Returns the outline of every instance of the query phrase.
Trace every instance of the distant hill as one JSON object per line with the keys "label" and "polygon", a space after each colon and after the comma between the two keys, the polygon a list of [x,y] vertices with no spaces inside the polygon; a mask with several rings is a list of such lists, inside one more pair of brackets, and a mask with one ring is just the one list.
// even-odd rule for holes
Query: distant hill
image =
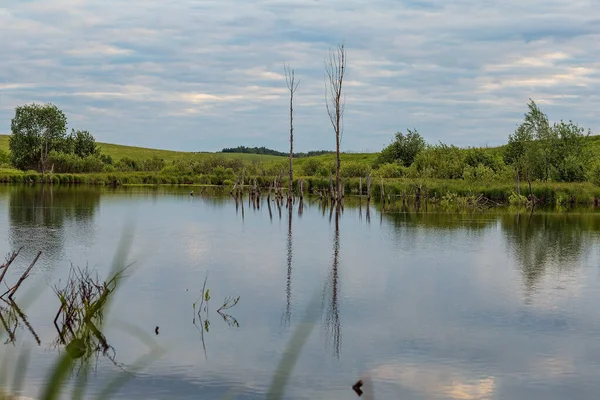
{"label": "distant hill", "polygon": [[[229,153],[252,154],[256,154],[271,155],[276,156],[289,157],[289,152],[282,152],[267,148],[263,146],[261,147],[253,147],[240,146],[233,148],[226,148],[222,149],[221,153]],[[323,155],[328,154],[333,154],[333,151],[323,150],[315,151],[293,153],[293,158],[300,158]]]}

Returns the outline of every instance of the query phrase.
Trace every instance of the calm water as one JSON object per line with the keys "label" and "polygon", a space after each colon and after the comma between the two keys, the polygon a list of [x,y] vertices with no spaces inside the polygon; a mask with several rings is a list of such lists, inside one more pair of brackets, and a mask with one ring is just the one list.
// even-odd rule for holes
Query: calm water
{"label": "calm water", "polygon": [[[42,192],[40,188],[0,186],[0,254],[24,247],[6,279],[13,283],[40,249],[43,255],[17,296],[41,344],[22,322],[15,332],[15,341],[0,345],[0,358],[13,363],[22,348],[32,347],[25,395],[35,397],[60,349],[54,345],[58,335],[52,321],[59,306],[51,287],[68,276],[70,264],[95,268],[106,277],[126,224],[133,226],[133,240],[128,260],[135,262],[115,297],[103,332],[115,352],[114,360],[126,370],[148,350],[133,325],[167,351],[119,391],[120,398],[139,399],[219,398],[234,390],[237,399],[263,399],[276,366],[292,334],[304,316],[311,299],[317,298],[315,325],[296,364],[286,392],[287,399],[354,399],[352,384],[361,377],[369,377],[377,399],[596,399],[600,390],[600,236],[600,216],[591,210],[516,215],[507,211],[456,214],[382,212],[372,205],[368,221],[365,210],[348,204],[341,216],[305,202],[302,215],[273,207],[271,217],[265,203],[256,211],[245,202],[243,211],[227,196],[190,196],[187,188],[143,189],[56,188]],[[121,369],[101,353],[89,378],[91,396]],[[206,274],[211,296],[208,333],[194,323],[193,304],[200,294]],[[229,313],[240,325],[229,324],[215,312],[226,296],[242,296]],[[33,293],[39,295],[31,305],[24,298]]]}

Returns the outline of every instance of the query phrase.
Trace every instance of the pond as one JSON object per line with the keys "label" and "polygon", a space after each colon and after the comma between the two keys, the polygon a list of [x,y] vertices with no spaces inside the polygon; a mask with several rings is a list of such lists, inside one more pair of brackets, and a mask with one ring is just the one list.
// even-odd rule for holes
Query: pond
{"label": "pond", "polygon": [[[4,255],[23,247],[4,280],[15,283],[38,253],[43,252],[15,297],[27,321],[5,315],[8,323],[19,322],[9,335],[1,325],[0,361],[10,377],[23,350],[30,349],[23,396],[36,398],[58,356],[64,353],[54,322],[60,303],[53,289],[66,282],[72,265],[98,272],[101,279],[108,277],[118,246],[130,237],[126,275],[113,295],[102,330],[111,351],[97,351],[88,378],[86,397],[96,396],[117,374],[134,374],[114,397],[132,399],[265,398],[281,358],[297,331],[308,335],[285,387],[285,399],[358,399],[351,386],[361,378],[377,399],[593,399],[600,391],[600,269],[599,251],[600,215],[592,209],[527,213],[503,209],[482,211],[444,212],[433,208],[407,213],[395,206],[383,213],[380,204],[369,207],[349,199],[342,213],[331,210],[308,198],[301,209],[271,206],[263,199],[259,210],[245,201],[237,206],[231,197],[196,188],[193,197],[188,187],[128,188],[0,186],[0,250]],[[157,345],[163,352],[138,371],[136,362]],[[239,303],[218,313],[225,300],[239,298]]]}

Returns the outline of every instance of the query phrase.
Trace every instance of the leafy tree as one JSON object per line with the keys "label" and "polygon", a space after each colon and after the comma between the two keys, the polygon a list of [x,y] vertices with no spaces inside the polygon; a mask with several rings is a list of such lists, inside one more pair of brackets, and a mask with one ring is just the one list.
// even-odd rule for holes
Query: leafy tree
{"label": "leafy tree", "polygon": [[9,140],[9,145],[12,155],[12,160],[15,167],[23,170],[32,169],[40,170],[44,173],[46,169],[48,154],[53,150],[61,151],[65,143],[67,119],[64,113],[54,104],[33,104],[18,106],[15,111],[15,116],[11,121],[11,128],[12,134]]}
{"label": "leafy tree", "polygon": [[75,155],[81,158],[84,158],[90,156],[99,156],[100,150],[96,143],[94,136],[88,131],[75,130],[73,128],[69,139],[72,143],[72,150]]}
{"label": "leafy tree", "polygon": [[470,148],[466,150],[465,161],[466,165],[471,167],[476,168],[481,165],[487,167],[495,172],[501,169],[502,165],[502,161],[497,159],[490,153],[481,148]]}
{"label": "leafy tree", "polygon": [[556,138],[553,145],[554,162],[552,166],[555,180],[572,182],[585,180],[586,174],[586,169],[591,159],[591,153],[585,148],[584,139],[584,129],[571,121],[567,123],[560,121],[560,123],[555,123],[553,129],[554,134]]}
{"label": "leafy tree", "polygon": [[395,140],[381,151],[376,161],[376,166],[387,163],[397,162],[406,167],[410,166],[414,161],[416,157],[426,146],[426,142],[415,128],[415,130],[407,129],[407,133],[397,132],[395,135]]}
{"label": "leafy tree", "polygon": [[527,180],[530,180],[530,173],[532,165],[534,147],[533,146],[533,136],[528,126],[523,123],[517,128],[513,134],[509,135],[508,145],[507,146],[504,155],[504,159],[507,164],[512,165],[515,171],[515,177],[516,181],[517,193],[520,194],[520,181],[523,176],[525,176]]}
{"label": "leafy tree", "polygon": [[553,157],[556,140],[557,138],[555,130],[551,127],[546,114],[544,114],[534,101],[530,99],[528,106],[529,110],[524,117],[524,127],[530,131],[534,140],[536,139],[535,149],[539,152],[542,164],[542,178],[545,182],[549,179],[551,165],[554,161]]}

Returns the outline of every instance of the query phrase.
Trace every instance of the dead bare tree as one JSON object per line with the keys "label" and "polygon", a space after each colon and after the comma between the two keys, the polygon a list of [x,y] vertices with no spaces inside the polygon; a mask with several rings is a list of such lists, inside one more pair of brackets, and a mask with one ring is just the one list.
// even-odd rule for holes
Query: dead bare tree
{"label": "dead bare tree", "polygon": [[345,101],[342,95],[342,89],[346,66],[346,51],[343,43],[338,45],[336,49],[329,52],[329,56],[326,60],[326,79],[325,83],[326,93],[326,107],[332,125],[335,132],[336,140],[336,199],[340,201],[342,197],[340,181],[340,168],[341,164],[340,157],[340,147],[341,137],[343,133],[343,117],[345,105]]}
{"label": "dead bare tree", "polygon": [[293,98],[297,88],[300,82],[300,78],[296,81],[295,77],[295,73],[294,69],[290,69],[288,64],[284,64],[284,69],[286,80],[287,86],[290,93],[290,104],[289,108],[290,112],[290,144],[289,167],[289,179],[288,198],[288,202],[292,202],[293,165]]}

